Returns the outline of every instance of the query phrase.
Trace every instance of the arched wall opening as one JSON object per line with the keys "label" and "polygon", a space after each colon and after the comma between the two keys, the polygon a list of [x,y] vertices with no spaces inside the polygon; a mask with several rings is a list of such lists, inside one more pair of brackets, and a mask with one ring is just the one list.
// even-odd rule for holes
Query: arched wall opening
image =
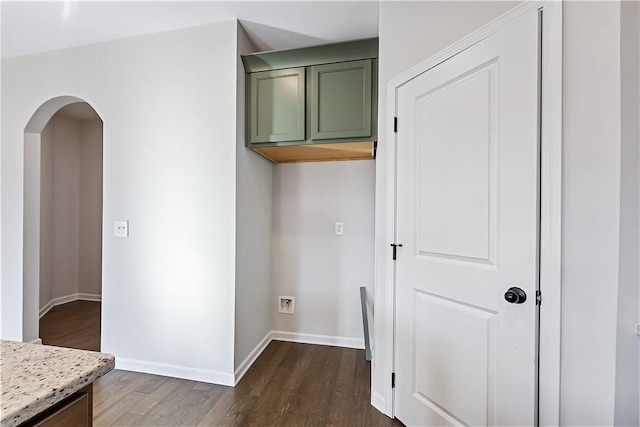
{"label": "arched wall opening", "polygon": [[[102,146],[103,128],[102,119],[85,100],[71,96],[52,98],[39,107],[28,122],[24,134],[24,168],[23,335],[25,341],[40,341],[40,318],[55,306],[79,299],[100,300],[102,268]],[[99,348],[99,322],[98,318],[97,348]]]}

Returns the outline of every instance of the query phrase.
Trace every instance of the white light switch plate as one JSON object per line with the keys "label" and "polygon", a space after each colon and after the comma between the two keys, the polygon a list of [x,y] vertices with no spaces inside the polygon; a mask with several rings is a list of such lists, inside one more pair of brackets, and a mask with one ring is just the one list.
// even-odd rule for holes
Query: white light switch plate
{"label": "white light switch plate", "polygon": [[114,221],[114,236],[117,237],[128,237],[129,235],[129,221],[127,220],[118,220]]}

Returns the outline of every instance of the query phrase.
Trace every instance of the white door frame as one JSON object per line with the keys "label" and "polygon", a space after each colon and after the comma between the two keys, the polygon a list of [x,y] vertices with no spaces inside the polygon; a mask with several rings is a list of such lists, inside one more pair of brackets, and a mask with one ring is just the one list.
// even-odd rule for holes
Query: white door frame
{"label": "white door frame", "polygon": [[[563,10],[563,1],[530,1],[517,7],[444,50],[438,53],[390,81],[387,86],[387,121],[396,116],[398,89],[412,79],[496,32],[513,20],[533,9],[537,9],[543,12],[542,39],[541,125],[540,216],[540,289],[542,293],[542,303],[540,307],[539,362],[539,408],[538,421],[541,426],[559,425],[560,417],[561,286],[562,282],[561,247],[562,146]],[[395,271],[390,244],[395,243],[396,159],[396,134],[391,123],[388,127],[385,155],[387,160],[386,181],[387,203],[385,209],[384,230],[379,230],[385,237],[387,255],[384,260],[386,277],[378,277],[375,296],[378,316],[383,316],[383,320],[375,323],[384,327],[384,345],[375,346],[374,369],[384,371],[384,378],[390,379],[394,370]],[[384,381],[384,395],[372,396],[372,404],[387,415],[394,416],[394,392],[389,381]]]}

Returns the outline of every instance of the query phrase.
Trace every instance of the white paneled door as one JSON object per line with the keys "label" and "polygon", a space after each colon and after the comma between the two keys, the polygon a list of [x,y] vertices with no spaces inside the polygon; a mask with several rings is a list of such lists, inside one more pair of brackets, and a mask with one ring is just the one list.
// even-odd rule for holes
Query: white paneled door
{"label": "white paneled door", "polygon": [[536,422],[537,333],[538,233],[539,131],[539,47],[538,11],[530,11],[491,35],[398,88],[396,243],[403,245],[397,248],[396,279],[395,415],[407,425],[434,426],[457,425],[488,425],[519,426],[532,425]]}

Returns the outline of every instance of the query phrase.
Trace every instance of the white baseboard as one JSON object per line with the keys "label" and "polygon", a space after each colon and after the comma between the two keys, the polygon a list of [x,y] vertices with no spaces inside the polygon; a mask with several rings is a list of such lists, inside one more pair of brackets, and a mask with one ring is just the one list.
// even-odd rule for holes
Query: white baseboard
{"label": "white baseboard", "polygon": [[235,371],[235,380],[234,385],[237,385],[242,378],[255,361],[260,355],[272,340],[272,332],[269,332],[258,344],[240,364]]}
{"label": "white baseboard", "polygon": [[42,345],[42,339],[40,338],[38,338],[29,342],[32,344],[35,344]]}
{"label": "white baseboard", "polygon": [[270,331],[240,364],[234,373],[197,369],[182,366],[123,358],[116,356],[116,369],[152,374],[230,386],[235,387],[271,341],[284,341],[361,349],[364,349],[364,339],[334,336],[296,333],[281,331]]}
{"label": "white baseboard", "polygon": [[371,405],[375,408],[380,412],[388,416],[390,414],[386,414],[385,411],[386,407],[385,400],[384,396],[378,393],[373,393],[372,391],[371,396]]}
{"label": "white baseboard", "polygon": [[322,345],[342,347],[360,349],[364,349],[364,338],[357,338],[323,335],[310,334],[281,331],[271,331],[271,339],[279,341],[287,341],[301,343]]}
{"label": "white baseboard", "polygon": [[101,301],[101,295],[95,294],[79,293],[75,293],[65,296],[55,298],[48,302],[45,306],[41,308],[39,314],[39,318],[41,318],[49,311],[54,307],[59,305],[78,300],[97,301]]}
{"label": "white baseboard", "polygon": [[116,357],[116,369],[164,376],[204,382],[217,384],[234,387],[234,374],[230,372],[226,372],[198,369],[175,365]]}
{"label": "white baseboard", "polygon": [[93,301],[97,302],[101,302],[102,298],[103,297],[99,294],[78,293],[77,296],[77,300]]}

